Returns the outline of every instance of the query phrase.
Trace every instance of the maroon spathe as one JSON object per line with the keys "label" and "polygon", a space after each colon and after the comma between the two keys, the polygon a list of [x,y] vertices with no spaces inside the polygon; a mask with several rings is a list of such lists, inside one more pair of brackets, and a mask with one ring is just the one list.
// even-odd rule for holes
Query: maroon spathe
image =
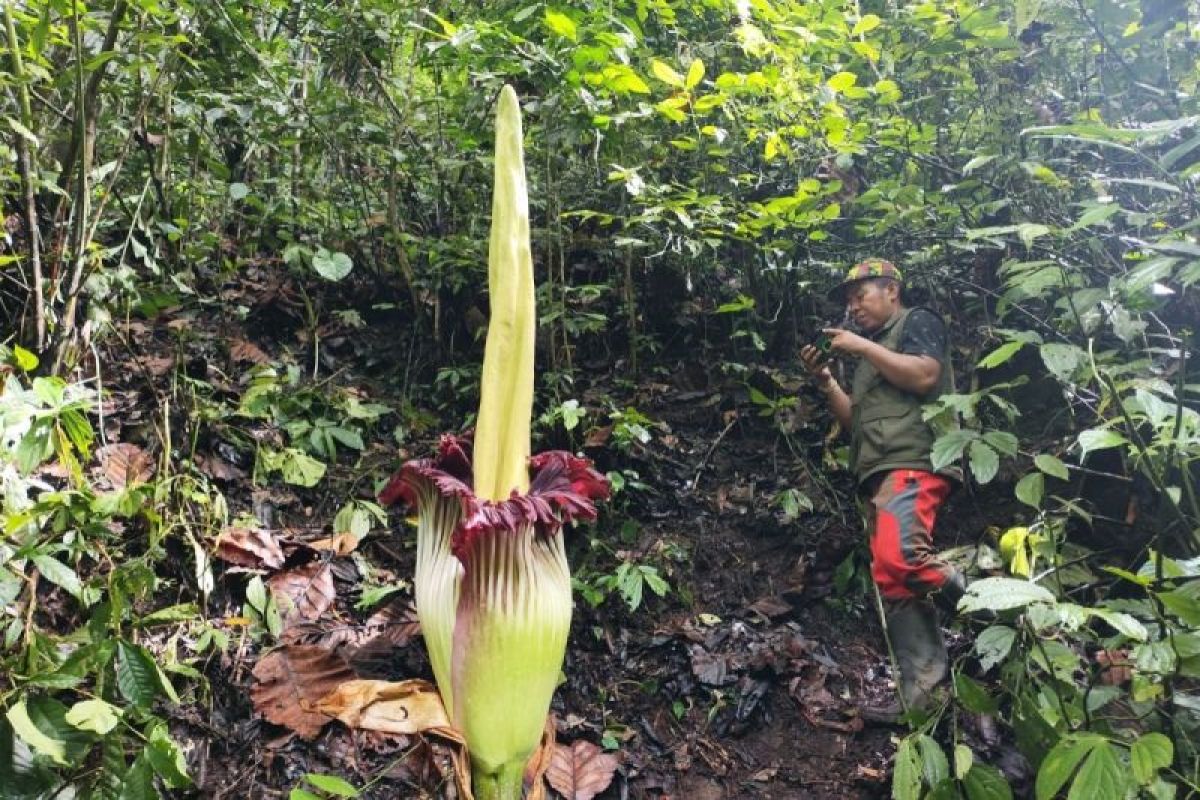
{"label": "maroon spathe", "polygon": [[404,464],[379,494],[379,502],[386,507],[401,502],[416,507],[424,487],[431,487],[443,496],[459,498],[462,510],[461,521],[452,535],[451,551],[461,562],[478,536],[514,533],[523,525],[533,525],[536,533],[542,536],[558,535],[563,525],[576,519],[593,520],[596,516],[595,500],[607,499],[610,491],[607,479],[591,467],[591,461],[564,451],[549,451],[533,455],[529,462],[531,477],[529,492],[523,495],[514,491],[508,499],[497,502],[479,499],[472,490],[471,438],[442,434],[436,457],[410,461]]}

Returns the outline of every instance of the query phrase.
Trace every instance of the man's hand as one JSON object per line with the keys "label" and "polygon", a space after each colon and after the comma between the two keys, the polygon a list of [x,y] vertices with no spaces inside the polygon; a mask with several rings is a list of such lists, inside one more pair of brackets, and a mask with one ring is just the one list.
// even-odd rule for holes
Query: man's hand
{"label": "man's hand", "polygon": [[816,383],[823,387],[828,386],[833,379],[826,354],[823,353],[814,346],[810,344],[801,348],[800,357],[804,366]]}
{"label": "man's hand", "polygon": [[848,355],[861,356],[871,343],[869,340],[851,331],[838,328],[826,328],[822,331],[831,338],[831,350]]}
{"label": "man's hand", "polygon": [[936,388],[942,366],[936,358],[926,355],[910,355],[890,350],[878,343],[850,331],[838,328],[826,328],[823,332],[831,338],[831,351],[866,359],[877,369],[884,379],[899,389],[923,397]]}

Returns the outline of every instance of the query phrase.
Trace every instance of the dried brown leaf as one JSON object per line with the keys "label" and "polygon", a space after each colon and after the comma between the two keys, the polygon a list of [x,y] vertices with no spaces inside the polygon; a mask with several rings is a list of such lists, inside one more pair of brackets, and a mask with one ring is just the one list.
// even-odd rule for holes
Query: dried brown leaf
{"label": "dried brown leaf", "polygon": [[371,680],[354,680],[343,683],[318,702],[316,706],[319,711],[339,720],[349,727],[398,734],[413,734],[431,731],[462,744],[461,736],[453,730],[438,690],[428,681],[413,679],[399,682]]}
{"label": "dried brown leaf", "polygon": [[130,485],[147,482],[154,475],[155,467],[152,457],[138,446],[130,443],[116,443],[99,448],[96,453],[102,471],[114,488],[120,489]]}
{"label": "dried brown leaf", "polygon": [[612,433],[612,426],[609,425],[592,428],[586,435],[584,443],[584,448],[603,447],[608,443]]}
{"label": "dried brown leaf", "polygon": [[792,613],[794,609],[791,604],[779,597],[775,596],[766,596],[758,600],[749,606],[749,610],[753,611],[768,619],[774,619],[786,616]]}
{"label": "dried brown leaf", "polygon": [[609,786],[620,760],[614,755],[603,751],[593,743],[580,739],[569,745],[557,744],[546,777],[552,787],[567,800],[590,800]]}
{"label": "dried brown leaf", "polygon": [[246,471],[217,455],[198,455],[194,458],[198,467],[204,474],[217,480],[230,481],[236,481],[246,478]]}
{"label": "dried brown leaf", "polygon": [[701,683],[712,686],[722,686],[729,682],[728,665],[726,656],[711,653],[699,646],[693,646],[690,650],[692,672]]}
{"label": "dried brown leaf", "polygon": [[305,739],[314,739],[331,717],[315,709],[315,704],[346,682],[354,680],[356,676],[343,659],[326,649],[308,646],[286,646],[265,655],[252,670],[256,682],[251,689],[251,696],[255,709],[272,723],[289,728]]}
{"label": "dried brown leaf", "polygon": [[259,364],[269,363],[270,358],[263,350],[253,343],[243,339],[234,339],[230,349],[230,356],[234,362],[241,362]]}
{"label": "dried brown leaf", "polygon": [[547,718],[539,744],[526,764],[523,780],[526,800],[546,800],[546,788],[545,775],[551,764],[556,750],[556,722],[552,713]]}
{"label": "dried brown leaf", "polygon": [[273,575],[267,582],[276,600],[285,611],[285,624],[303,620],[312,621],[318,619],[332,605],[336,598],[332,569],[328,563],[314,562]]}
{"label": "dried brown leaf", "polygon": [[160,356],[144,355],[135,358],[135,362],[143,369],[153,377],[160,377],[170,372],[174,367],[174,358],[169,356]]}
{"label": "dried brown leaf", "polygon": [[284,554],[279,543],[274,535],[265,530],[237,527],[228,527],[219,534],[217,545],[217,556],[226,561],[243,567],[278,569],[284,565]]}
{"label": "dried brown leaf", "polygon": [[347,556],[356,549],[359,543],[359,537],[349,532],[342,532],[330,537],[320,539],[308,543],[314,550],[328,551],[340,556]]}

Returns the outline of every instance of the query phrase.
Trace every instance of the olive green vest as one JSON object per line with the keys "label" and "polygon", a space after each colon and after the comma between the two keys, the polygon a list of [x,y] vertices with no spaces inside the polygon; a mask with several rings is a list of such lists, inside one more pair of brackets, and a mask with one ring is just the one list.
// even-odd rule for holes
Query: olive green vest
{"label": "olive green vest", "polygon": [[[948,352],[944,352],[939,360],[942,366],[937,385],[928,395],[918,396],[904,391],[890,384],[866,358],[860,359],[852,381],[852,401],[851,444],[849,462],[860,483],[876,473],[897,469],[917,469],[932,471],[930,453],[936,434],[922,418],[922,406],[943,394],[953,391],[953,376]],[[871,338],[889,350],[897,351],[905,324],[912,309],[901,309]],[[961,481],[961,473],[955,468],[946,468],[939,473]]]}

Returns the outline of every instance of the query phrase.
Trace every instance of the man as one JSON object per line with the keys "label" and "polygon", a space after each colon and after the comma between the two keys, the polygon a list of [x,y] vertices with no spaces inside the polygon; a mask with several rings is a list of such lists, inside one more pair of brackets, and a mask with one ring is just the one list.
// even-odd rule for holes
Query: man
{"label": "man", "polygon": [[899,701],[859,710],[865,720],[892,723],[910,708],[926,708],[934,702],[934,689],[948,674],[948,658],[932,599],[939,599],[953,609],[965,586],[962,573],[934,555],[931,533],[938,509],[961,474],[949,471],[935,473],[929,456],[935,435],[922,416],[922,406],[953,389],[944,321],[927,309],[906,307],[902,301],[902,273],[891,263],[881,259],[870,259],[853,266],[833,292],[846,303],[847,316],[864,335],[840,328],[825,329],[832,352],[858,358],[849,395],[839,386],[822,354],[810,344],[799,353],[838,421],[851,433],[850,466],[856,475],[860,493],[871,500],[867,508],[873,578],[884,600],[887,631],[899,670]]}

